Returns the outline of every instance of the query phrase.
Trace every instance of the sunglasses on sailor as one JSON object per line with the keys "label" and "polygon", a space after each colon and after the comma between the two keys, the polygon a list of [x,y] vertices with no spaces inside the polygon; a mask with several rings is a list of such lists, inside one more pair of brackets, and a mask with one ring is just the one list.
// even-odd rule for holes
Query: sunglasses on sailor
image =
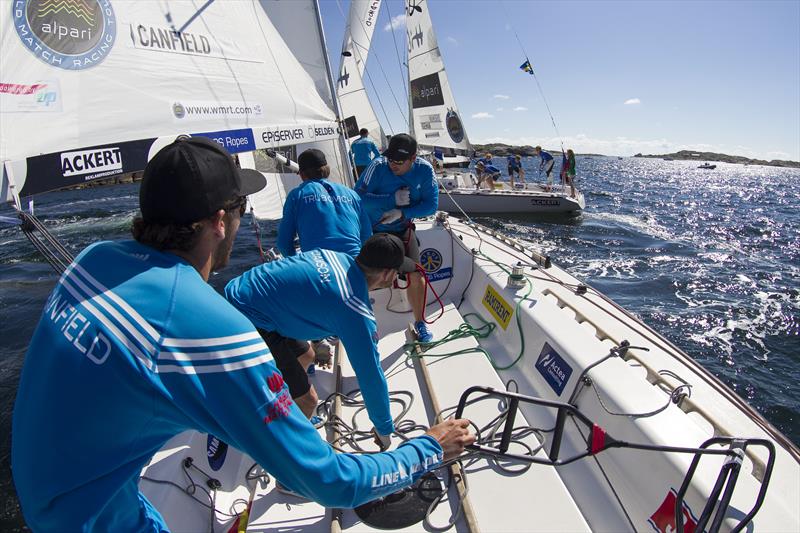
{"label": "sunglasses on sailor", "polygon": [[409,159],[404,159],[398,160],[390,159],[387,161],[391,164],[395,165],[400,166],[404,164],[409,161],[411,160]]}
{"label": "sunglasses on sailor", "polygon": [[238,209],[240,218],[243,217],[246,212],[247,198],[243,196],[237,199],[231,206],[224,208],[226,212],[234,211]]}

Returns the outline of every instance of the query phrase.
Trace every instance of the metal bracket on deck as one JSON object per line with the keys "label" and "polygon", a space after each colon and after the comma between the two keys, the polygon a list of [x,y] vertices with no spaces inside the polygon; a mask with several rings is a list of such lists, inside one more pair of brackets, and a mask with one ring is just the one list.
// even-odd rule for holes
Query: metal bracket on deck
{"label": "metal bracket on deck", "polygon": [[[501,459],[554,466],[564,465],[611,448],[625,448],[666,453],[682,453],[695,455],[678,492],[675,509],[677,532],[683,533],[683,500],[702,456],[713,455],[727,456],[694,531],[704,531],[713,511],[717,510],[711,525],[708,529],[709,533],[719,531],[726,514],[743,461],[745,449],[749,446],[762,446],[768,451],[768,458],[760,490],[753,507],[731,531],[735,533],[740,531],[750,522],[762,505],[775,461],[775,448],[773,442],[763,439],[741,439],[726,437],[710,438],[697,448],[654,445],[625,442],[612,437],[571,404],[523,395],[518,393],[481,386],[473,386],[463,392],[455,413],[455,418],[463,418],[466,406],[485,399],[496,398],[505,402],[505,419],[499,439],[495,438],[468,446],[469,450]],[[555,411],[555,427],[541,432],[552,432],[550,447],[546,457],[509,453],[508,449],[514,437],[514,425],[520,404],[532,404]],[[573,419],[586,443],[586,450],[567,457],[561,457],[561,446],[566,421],[569,416]],[[719,447],[711,448],[712,445],[728,445],[724,448]],[[581,426],[588,431],[581,431]]]}

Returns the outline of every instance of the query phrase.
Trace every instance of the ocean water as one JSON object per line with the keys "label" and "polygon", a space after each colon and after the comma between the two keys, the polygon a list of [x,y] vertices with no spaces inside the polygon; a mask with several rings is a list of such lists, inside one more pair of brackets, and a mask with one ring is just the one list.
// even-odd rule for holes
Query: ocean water
{"label": "ocean water", "polygon": [[[749,401],[794,442],[800,442],[800,209],[800,170],[718,163],[717,170],[699,170],[694,162],[578,156],[578,186],[586,196],[587,208],[581,216],[569,219],[474,217],[477,222],[506,231],[552,257],[553,261],[599,289],[679,346]],[[48,264],[39,257],[17,227],[0,226],[0,490],[0,531],[24,528],[10,473],[10,437],[12,408],[25,351],[45,301],[58,279]],[[85,190],[53,193],[37,198],[37,215],[74,254],[95,240],[128,238],[130,221],[138,207],[138,183]],[[246,215],[228,268],[210,279],[217,289],[259,260],[250,215]],[[541,181],[537,158],[524,160],[528,180]],[[266,245],[274,242],[277,225],[261,223],[262,238]],[[0,215],[12,215],[10,209],[2,208]],[[495,163],[504,169],[504,160],[497,158]]]}

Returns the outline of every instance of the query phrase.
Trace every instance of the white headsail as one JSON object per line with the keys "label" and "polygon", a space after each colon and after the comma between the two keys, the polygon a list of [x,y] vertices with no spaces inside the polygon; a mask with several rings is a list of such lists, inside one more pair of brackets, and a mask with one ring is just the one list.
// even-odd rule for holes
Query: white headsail
{"label": "white headsail", "polygon": [[367,95],[363,81],[363,76],[373,34],[382,0],[352,0],[342,47],[341,66],[337,83],[337,92],[341,107],[342,119],[344,123],[347,137],[352,138],[358,136],[358,131],[362,128],[368,129],[371,137],[379,145],[385,144],[385,135]]}
{"label": "white headsail", "polygon": [[445,155],[471,155],[471,147],[451,90],[430,17],[427,0],[407,0],[406,13],[406,22],[408,46],[409,80],[411,95],[412,128],[420,146],[444,148]]}
{"label": "white headsail", "polygon": [[260,2],[218,2],[202,5],[189,1],[151,2],[84,0],[63,0],[64,10],[51,0],[26,0],[0,5],[0,159],[3,163],[2,200],[70,186],[94,179],[142,169],[156,138],[185,134],[209,136],[236,152],[337,138],[334,112],[320,95],[315,83],[282,38]]}

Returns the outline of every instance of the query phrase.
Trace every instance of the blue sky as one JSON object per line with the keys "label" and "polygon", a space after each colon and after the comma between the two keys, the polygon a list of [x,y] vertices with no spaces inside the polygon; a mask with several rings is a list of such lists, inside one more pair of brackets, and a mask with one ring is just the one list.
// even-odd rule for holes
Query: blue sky
{"label": "blue sky", "polygon": [[[530,58],[565,145],[578,151],[622,155],[671,152],[686,148],[762,158],[800,160],[800,1],[636,1],[610,2],[596,1],[434,0],[430,2],[431,15],[454,94],[471,141],[557,146],[559,142],[534,79],[517,69],[525,58],[513,30]],[[395,36],[402,55],[406,40],[402,16],[406,0],[384,0],[367,69],[375,85],[375,90],[366,82],[378,115],[386,130],[405,131],[404,118],[389,89],[404,107],[405,92],[388,17],[395,16]],[[339,7],[347,14],[350,0],[320,0],[321,8],[333,69],[337,71],[345,21]],[[377,103],[378,95],[388,115],[387,121]]]}

